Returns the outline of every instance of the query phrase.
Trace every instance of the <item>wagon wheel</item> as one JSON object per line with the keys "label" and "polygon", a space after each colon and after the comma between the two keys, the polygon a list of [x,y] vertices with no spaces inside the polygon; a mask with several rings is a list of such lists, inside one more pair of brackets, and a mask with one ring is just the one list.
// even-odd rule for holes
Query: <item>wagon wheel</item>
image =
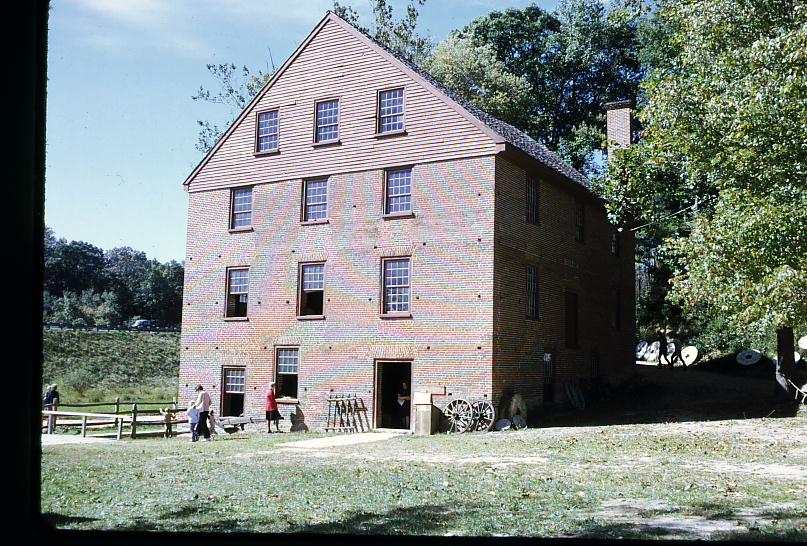
{"label": "wagon wheel", "polygon": [[466,401],[462,399],[455,399],[448,403],[443,412],[448,422],[448,432],[454,432],[461,433],[466,431],[471,427],[473,420],[473,411],[471,405]]}
{"label": "wagon wheel", "polygon": [[489,431],[495,421],[495,410],[493,405],[490,401],[484,400],[474,402],[472,406],[474,417],[474,425],[473,429],[477,431]]}

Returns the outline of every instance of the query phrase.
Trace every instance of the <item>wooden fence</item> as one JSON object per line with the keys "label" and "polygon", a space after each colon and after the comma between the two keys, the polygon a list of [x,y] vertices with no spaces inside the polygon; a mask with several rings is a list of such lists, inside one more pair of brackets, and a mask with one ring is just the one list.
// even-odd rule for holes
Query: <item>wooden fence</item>
{"label": "wooden fence", "polygon": [[[186,418],[176,418],[180,411],[175,400],[169,401],[143,401],[131,402],[121,401],[119,397],[112,402],[50,404],[45,406],[42,412],[44,422],[42,426],[45,434],[54,434],[56,427],[81,427],[81,436],[86,438],[88,428],[103,428],[116,427],[116,433],[94,435],[94,437],[111,437],[122,438],[124,425],[128,425],[130,429],[130,437],[159,435],[170,437],[178,433],[174,431],[174,425],[188,422]],[[77,408],[108,407],[115,406],[115,413],[102,413],[78,411],[66,411],[62,408]],[[142,431],[138,434],[138,426],[155,426],[163,426],[161,431]],[[70,419],[59,422],[59,417]],[[159,406],[152,409],[147,406]]]}

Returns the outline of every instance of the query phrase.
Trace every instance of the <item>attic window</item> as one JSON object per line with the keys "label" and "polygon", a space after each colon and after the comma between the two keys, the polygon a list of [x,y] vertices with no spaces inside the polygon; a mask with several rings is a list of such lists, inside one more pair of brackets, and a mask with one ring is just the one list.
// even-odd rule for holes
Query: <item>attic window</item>
{"label": "attic window", "polygon": [[256,150],[257,153],[268,152],[274,151],[278,149],[278,110],[258,113]]}
{"label": "attic window", "polygon": [[316,120],[315,143],[336,141],[339,139],[339,103],[338,99],[319,102],[316,105]]}
{"label": "attic window", "polygon": [[379,92],[378,103],[378,125],[377,130],[379,134],[404,131],[404,88],[395,89]]}
{"label": "attic window", "polygon": [[526,217],[527,222],[535,224],[540,224],[539,207],[539,183],[537,179],[529,178],[526,186],[527,190],[526,197],[527,212]]}

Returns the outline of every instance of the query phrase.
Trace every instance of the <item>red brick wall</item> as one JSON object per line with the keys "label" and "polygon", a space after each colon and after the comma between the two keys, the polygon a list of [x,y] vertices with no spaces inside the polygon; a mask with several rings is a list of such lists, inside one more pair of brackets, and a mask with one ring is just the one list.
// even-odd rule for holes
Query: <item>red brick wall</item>
{"label": "red brick wall", "polygon": [[[233,365],[246,367],[245,415],[263,415],[263,395],[274,374],[274,346],[299,345],[299,404],[309,428],[324,427],[329,393],[358,392],[368,409],[368,420],[373,424],[375,360],[380,359],[412,359],[412,391],[428,387],[444,387],[448,393],[473,399],[490,395],[493,315],[493,266],[494,156],[413,166],[413,218],[382,219],[383,171],[377,170],[331,176],[328,191],[329,224],[300,225],[301,179],[253,186],[253,232],[230,233],[228,229],[230,189],[190,192],[179,393],[184,403],[193,397],[195,384],[202,383],[210,391],[215,409],[219,410],[222,367]],[[380,319],[380,258],[411,254],[411,319]],[[296,313],[298,262],[326,261],[325,320],[297,320]],[[224,321],[226,267],[250,265],[248,321]],[[287,415],[292,406],[281,406],[281,412]],[[438,406],[448,399],[436,398]]]}
{"label": "red brick wall", "polygon": [[[572,378],[588,378],[592,374],[592,351],[599,350],[601,375],[611,375],[632,364],[632,350],[634,339],[634,255],[632,234],[621,234],[619,256],[611,255],[611,227],[607,221],[604,208],[597,200],[570,181],[542,173],[533,173],[540,181],[539,199],[540,225],[526,223],[526,170],[498,155],[496,164],[495,254],[494,267],[494,345],[493,398],[498,401],[502,393],[519,392],[533,407],[542,404],[544,375],[543,352],[554,354],[555,401],[564,401],[563,383]],[[566,289],[575,292],[578,298],[578,330],[579,348],[572,349],[565,347],[565,294]],[[529,264],[537,267],[540,319],[531,321],[526,318],[526,269]],[[585,205],[585,235],[583,244],[575,241],[575,198],[583,198]],[[621,290],[621,327],[618,332],[612,325],[614,291],[618,286]]]}

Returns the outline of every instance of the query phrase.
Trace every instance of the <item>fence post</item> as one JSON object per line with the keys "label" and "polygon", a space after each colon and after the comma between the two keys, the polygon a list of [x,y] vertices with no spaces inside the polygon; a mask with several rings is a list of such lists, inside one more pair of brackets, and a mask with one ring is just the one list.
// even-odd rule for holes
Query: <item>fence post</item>
{"label": "fence post", "polygon": [[115,413],[118,414],[120,413],[120,397],[116,397],[115,402],[115,406],[116,408]]}
{"label": "fence post", "polygon": [[117,440],[121,440],[122,439],[123,419],[121,416],[120,418],[116,418],[117,426]]}
{"label": "fence post", "polygon": [[137,422],[136,424],[137,414],[137,404],[135,403],[133,404],[132,405],[132,411],[131,434],[131,438],[134,439],[136,438],[136,430]]}
{"label": "fence post", "polygon": [[86,437],[87,423],[87,417],[85,414],[82,418],[81,433],[82,437]]}
{"label": "fence post", "polygon": [[52,434],[54,433],[55,421],[55,416],[51,414],[49,414],[47,420],[47,434]]}

